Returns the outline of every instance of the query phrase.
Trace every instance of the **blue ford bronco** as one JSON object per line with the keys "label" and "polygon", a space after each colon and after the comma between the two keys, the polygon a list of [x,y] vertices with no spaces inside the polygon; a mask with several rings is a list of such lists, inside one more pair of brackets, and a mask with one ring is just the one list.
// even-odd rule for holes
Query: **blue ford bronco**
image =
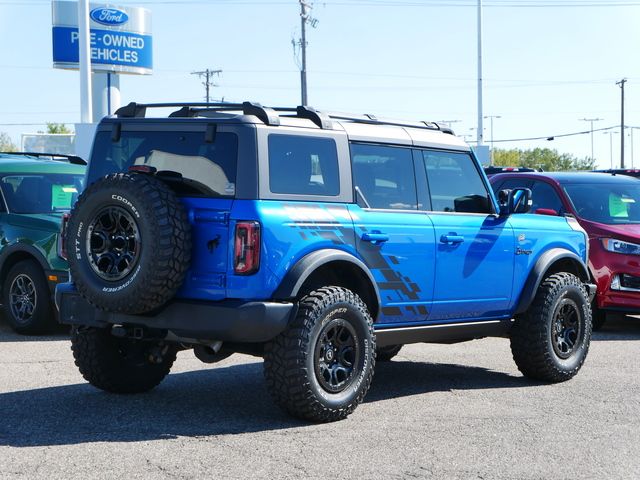
{"label": "blue ford bronco", "polygon": [[[72,326],[72,350],[81,374],[93,385],[109,392],[132,393],[151,390],[168,374],[179,350],[192,349],[199,360],[213,363],[237,351],[263,357],[266,382],[275,402],[297,418],[322,422],[345,418],[361,403],[370,386],[376,361],[389,361],[406,343],[454,343],[490,336],[509,336],[515,364],[526,377],[549,382],[567,381],[579,371],[587,355],[592,328],[586,234],[573,218],[529,215],[530,190],[502,190],[496,199],[471,149],[450,130],[434,123],[389,121],[370,115],[328,114],[307,107],[269,108],[246,102],[242,104],[128,104],[100,123],[94,142],[84,191],[73,209],[65,234],[72,280],[57,287],[56,298],[61,322]],[[147,116],[150,109],[174,109],[169,115]]]}

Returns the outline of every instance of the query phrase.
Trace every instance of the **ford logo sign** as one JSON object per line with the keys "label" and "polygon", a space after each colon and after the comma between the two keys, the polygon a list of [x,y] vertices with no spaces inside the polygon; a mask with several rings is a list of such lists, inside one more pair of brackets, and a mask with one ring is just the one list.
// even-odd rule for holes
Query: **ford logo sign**
{"label": "ford logo sign", "polygon": [[114,26],[121,25],[127,22],[129,18],[127,14],[124,11],[113,8],[98,7],[90,11],[90,15],[91,19],[96,22],[105,25],[110,26]]}

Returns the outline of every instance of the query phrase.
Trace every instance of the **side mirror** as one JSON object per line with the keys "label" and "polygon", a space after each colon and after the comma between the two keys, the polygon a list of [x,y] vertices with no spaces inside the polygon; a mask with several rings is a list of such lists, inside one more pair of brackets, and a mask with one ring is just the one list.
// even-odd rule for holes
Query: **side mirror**
{"label": "side mirror", "polygon": [[536,214],[552,216],[559,216],[559,211],[558,213],[555,209],[539,208],[534,211],[535,215]]}
{"label": "side mirror", "polygon": [[500,215],[510,215],[516,213],[528,213],[532,204],[532,194],[530,189],[526,188],[516,188],[509,190],[502,190],[498,193],[498,197],[500,205]]}

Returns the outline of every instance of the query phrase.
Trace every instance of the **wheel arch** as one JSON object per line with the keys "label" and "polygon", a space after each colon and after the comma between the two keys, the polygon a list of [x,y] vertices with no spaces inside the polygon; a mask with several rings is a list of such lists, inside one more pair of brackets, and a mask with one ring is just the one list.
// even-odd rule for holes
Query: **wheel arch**
{"label": "wheel arch", "polygon": [[50,268],[43,254],[34,246],[23,244],[15,244],[5,248],[0,255],[0,282],[3,282],[12,267],[21,261],[28,260],[34,260],[39,264],[43,271],[45,271]]}
{"label": "wheel arch", "polygon": [[527,310],[531,304],[542,280],[551,274],[561,272],[566,272],[574,274],[583,282],[589,282],[590,278],[589,270],[578,255],[568,250],[560,248],[555,248],[549,250],[541,255],[530,272],[521,294],[517,307],[514,314],[520,314]]}
{"label": "wheel arch", "polygon": [[364,263],[354,256],[344,251],[333,249],[326,249],[313,252],[300,259],[287,273],[272,296],[276,299],[294,299],[318,287],[331,285],[347,288],[360,296],[363,301],[367,306],[374,322],[380,309],[380,296],[373,276]]}

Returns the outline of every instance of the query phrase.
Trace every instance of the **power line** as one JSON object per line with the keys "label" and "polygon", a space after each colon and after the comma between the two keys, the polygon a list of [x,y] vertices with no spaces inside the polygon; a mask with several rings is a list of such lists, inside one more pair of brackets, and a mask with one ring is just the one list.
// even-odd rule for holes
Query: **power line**
{"label": "power line", "polygon": [[[588,134],[592,133],[590,129],[585,131],[575,132],[571,133],[551,135],[536,137],[519,138],[511,139],[506,139],[494,140],[495,143],[504,142],[516,142],[520,141],[541,140],[546,140],[550,141],[559,138]],[[606,131],[618,128],[618,126],[611,126],[598,129],[594,129],[593,131]]]}

